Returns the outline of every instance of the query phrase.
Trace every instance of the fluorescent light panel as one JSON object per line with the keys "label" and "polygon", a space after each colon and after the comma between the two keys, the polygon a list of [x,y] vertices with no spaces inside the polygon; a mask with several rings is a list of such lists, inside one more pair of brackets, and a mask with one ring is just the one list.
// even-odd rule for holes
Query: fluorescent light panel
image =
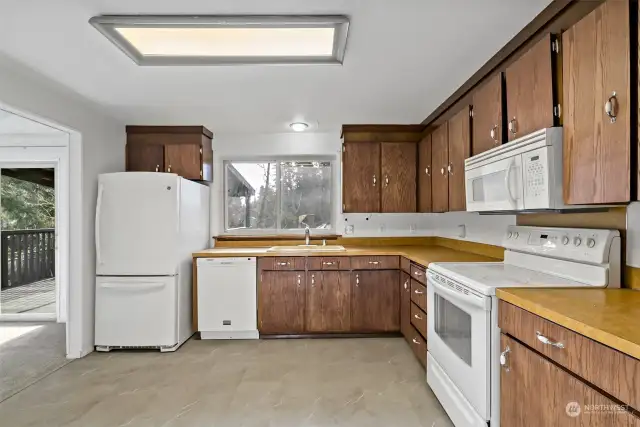
{"label": "fluorescent light panel", "polygon": [[222,65],[245,64],[318,64],[325,63],[342,64],[348,31],[348,19],[343,16],[295,16],[201,17],[102,16],[91,18],[90,23],[140,65]]}

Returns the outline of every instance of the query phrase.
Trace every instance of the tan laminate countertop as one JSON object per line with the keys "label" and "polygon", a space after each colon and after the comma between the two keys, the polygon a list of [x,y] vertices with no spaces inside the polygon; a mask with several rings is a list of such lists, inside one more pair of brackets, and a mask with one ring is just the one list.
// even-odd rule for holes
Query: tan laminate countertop
{"label": "tan laminate countertop", "polygon": [[266,247],[244,248],[232,248],[228,247],[208,249],[193,253],[193,258],[226,257],[258,257],[273,256],[277,257],[300,256],[323,256],[327,257],[344,256],[388,255],[403,256],[418,264],[426,267],[432,262],[499,262],[499,260],[485,256],[438,246],[373,246],[369,247],[345,246],[346,251],[334,252],[311,251],[289,252],[268,252]]}
{"label": "tan laminate countertop", "polygon": [[640,360],[640,329],[638,325],[640,318],[640,292],[629,289],[534,289],[511,288],[497,290],[498,298],[517,306],[603,344],[636,358]]}

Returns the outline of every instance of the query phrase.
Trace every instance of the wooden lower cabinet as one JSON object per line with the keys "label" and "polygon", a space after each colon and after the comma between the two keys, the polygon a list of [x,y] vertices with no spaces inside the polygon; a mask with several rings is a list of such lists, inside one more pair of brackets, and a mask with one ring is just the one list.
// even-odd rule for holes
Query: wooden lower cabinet
{"label": "wooden lower cabinet", "polygon": [[500,424],[507,427],[534,426],[545,427],[557,426],[570,427],[575,426],[602,427],[629,426],[640,427],[640,419],[598,391],[571,374],[509,336],[501,334],[501,351],[505,353],[505,365],[501,367],[500,382]]}
{"label": "wooden lower cabinet", "polygon": [[410,275],[403,271],[400,274],[400,324],[401,332],[408,342],[411,338],[412,331],[411,326],[411,294]]}
{"label": "wooden lower cabinet", "polygon": [[305,283],[306,279],[304,271],[262,271],[260,275],[259,292],[259,332],[265,334],[293,334],[305,332]]}
{"label": "wooden lower cabinet", "polygon": [[364,271],[352,271],[351,276],[351,325],[353,331],[364,332],[383,332],[400,331],[400,294],[398,286],[393,286],[399,282],[399,270]]}
{"label": "wooden lower cabinet", "polygon": [[417,329],[412,325],[410,325],[409,345],[423,367],[426,366],[427,352],[427,342]]}
{"label": "wooden lower cabinet", "polygon": [[350,281],[351,273],[347,271],[308,271],[307,276],[307,281],[305,327],[306,332],[349,332],[350,328],[351,288]]}

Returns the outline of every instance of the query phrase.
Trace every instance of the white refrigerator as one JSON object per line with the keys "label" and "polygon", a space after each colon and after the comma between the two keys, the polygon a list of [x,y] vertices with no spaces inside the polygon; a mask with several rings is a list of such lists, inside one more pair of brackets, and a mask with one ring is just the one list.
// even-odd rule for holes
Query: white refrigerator
{"label": "white refrigerator", "polygon": [[95,331],[95,346],[98,351],[132,348],[154,348],[163,351],[174,351],[192,335],[192,253],[209,246],[209,189],[206,185],[187,180],[174,174],[146,172],[125,172],[99,175],[95,225],[96,256]]}

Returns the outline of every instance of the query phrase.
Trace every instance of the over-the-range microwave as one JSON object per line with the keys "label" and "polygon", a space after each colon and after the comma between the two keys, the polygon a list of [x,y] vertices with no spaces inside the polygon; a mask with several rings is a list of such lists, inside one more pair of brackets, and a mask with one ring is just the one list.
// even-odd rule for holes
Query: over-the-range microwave
{"label": "over-the-range microwave", "polygon": [[562,127],[552,127],[535,132],[465,160],[466,210],[474,212],[499,212],[561,210],[580,208],[584,206],[564,206],[562,183],[563,185]]}

